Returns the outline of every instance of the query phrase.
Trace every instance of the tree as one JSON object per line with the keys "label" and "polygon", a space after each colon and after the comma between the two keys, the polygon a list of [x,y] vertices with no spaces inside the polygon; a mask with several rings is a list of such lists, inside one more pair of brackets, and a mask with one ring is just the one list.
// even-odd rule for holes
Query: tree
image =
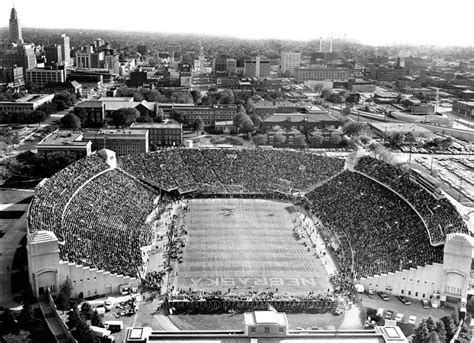
{"label": "tree", "polygon": [[152,123],[154,120],[148,115],[144,115],[146,116],[139,116],[136,120],[137,122],[142,123]]}
{"label": "tree", "polygon": [[363,124],[355,122],[347,122],[343,127],[343,131],[345,135],[352,136],[356,136],[360,134],[363,130],[364,127]]}
{"label": "tree", "polygon": [[467,343],[471,342],[472,336],[472,330],[470,326],[469,326],[464,322],[462,325],[458,338],[458,342],[463,343]]}
{"label": "tree", "polygon": [[89,320],[92,318],[93,312],[92,306],[91,306],[89,302],[87,302],[87,301],[83,303],[81,307],[81,316],[82,314],[85,320]]}
{"label": "tree", "polygon": [[446,332],[445,327],[443,321],[439,320],[436,324],[436,332],[441,342],[446,342]]}
{"label": "tree", "polygon": [[247,100],[245,105],[244,106],[245,110],[247,114],[252,114],[254,110],[254,103],[251,97],[250,96]]}
{"label": "tree", "polygon": [[254,131],[255,131],[255,127],[252,121],[248,115],[241,123],[239,128],[241,133],[249,134]]}
{"label": "tree", "polygon": [[84,108],[78,107],[76,107],[73,112],[79,119],[80,117],[81,123],[81,127],[85,127],[87,123],[87,116],[88,116],[87,112]]}
{"label": "tree", "polygon": [[264,134],[258,134],[253,138],[254,140],[254,144],[259,145],[265,145],[267,142],[267,136]]}
{"label": "tree", "polygon": [[193,90],[190,92],[193,99],[194,104],[198,104],[202,97],[201,92],[198,90]]}
{"label": "tree", "polygon": [[57,294],[56,302],[58,309],[63,310],[68,310],[69,308],[69,303],[71,296],[73,287],[71,281],[68,276],[65,281],[60,285],[58,295]]}
{"label": "tree", "polygon": [[306,146],[306,140],[304,135],[296,135],[293,141],[293,145],[300,146]]}
{"label": "tree", "polygon": [[104,327],[101,316],[100,316],[96,310],[94,310],[91,319],[91,325],[99,327]]}
{"label": "tree", "polygon": [[118,128],[119,127],[123,127],[130,126],[130,124],[134,122],[139,115],[139,111],[133,108],[122,108],[118,110],[113,112],[110,116],[111,119],[113,124]]}
{"label": "tree", "polygon": [[395,148],[405,140],[405,136],[403,133],[399,132],[395,132],[388,136],[388,142],[390,146],[390,147]]}
{"label": "tree", "polygon": [[274,134],[273,143],[275,145],[280,145],[285,143],[286,142],[286,138],[283,134],[279,133]]}
{"label": "tree", "polygon": [[193,131],[196,131],[197,135],[200,134],[198,133],[204,129],[204,122],[202,118],[203,117],[198,116],[194,121],[192,125]]}
{"label": "tree", "polygon": [[416,343],[421,343],[425,342],[429,339],[430,335],[430,333],[427,327],[426,321],[424,318],[419,325],[415,328],[414,333],[413,342]]}
{"label": "tree", "polygon": [[73,113],[72,112],[67,114],[60,119],[60,127],[63,128],[77,129],[81,128],[81,119]]}
{"label": "tree", "polygon": [[369,143],[371,140],[371,138],[369,136],[363,135],[359,137],[359,141],[363,144],[365,145]]}
{"label": "tree", "polygon": [[330,139],[329,140],[330,144],[333,144],[331,145],[336,146],[340,144],[342,140],[341,136],[337,135],[331,135]]}
{"label": "tree", "polygon": [[78,327],[79,326],[81,321],[83,321],[76,306],[69,312],[68,317],[67,327],[71,330]]}
{"label": "tree", "polygon": [[262,122],[263,122],[261,117],[260,116],[256,114],[252,114],[251,116],[250,114],[250,119],[252,120],[253,124],[255,127],[255,129],[257,129],[261,126]]}
{"label": "tree", "polygon": [[349,106],[345,106],[342,111],[342,114],[347,116],[348,115],[351,113],[351,107]]}
{"label": "tree", "polygon": [[332,94],[333,96],[334,92],[332,89],[325,88],[321,90],[321,95],[320,93],[321,98],[326,99],[328,99]]}
{"label": "tree", "polygon": [[31,124],[36,123],[40,123],[44,121],[50,117],[50,113],[40,109],[38,109],[30,113],[25,123]]}
{"label": "tree", "polygon": [[[155,118],[154,116],[153,121],[158,123],[163,122],[164,115],[164,111],[160,108],[159,107],[156,111]],[[158,105],[157,106],[158,108]]]}
{"label": "tree", "polygon": [[321,135],[313,134],[315,135],[312,135],[310,140],[312,145],[318,146],[322,145],[324,141],[324,137]]}
{"label": "tree", "polygon": [[175,110],[171,110],[170,115],[172,119],[173,119],[179,123],[184,123],[185,120],[183,114]]}

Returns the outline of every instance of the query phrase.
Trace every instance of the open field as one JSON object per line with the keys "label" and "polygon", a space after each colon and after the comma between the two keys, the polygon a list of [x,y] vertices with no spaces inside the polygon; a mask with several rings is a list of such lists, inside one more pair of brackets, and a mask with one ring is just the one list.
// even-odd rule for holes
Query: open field
{"label": "open field", "polygon": [[296,295],[302,295],[312,291],[316,293],[325,292],[331,287],[327,274],[320,260],[316,258],[314,249],[308,252],[302,241],[298,241],[293,234],[294,209],[291,203],[273,200],[253,199],[199,199],[189,201],[189,209],[184,222],[188,233],[186,246],[183,255],[183,263],[179,264],[174,282],[175,287],[182,289],[220,290],[224,292],[239,293],[251,291],[276,291]]}

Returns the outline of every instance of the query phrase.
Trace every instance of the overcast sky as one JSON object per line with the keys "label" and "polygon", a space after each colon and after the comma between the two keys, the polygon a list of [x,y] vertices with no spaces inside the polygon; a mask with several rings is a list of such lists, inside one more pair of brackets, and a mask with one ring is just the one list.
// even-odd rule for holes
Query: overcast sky
{"label": "overcast sky", "polygon": [[27,27],[103,29],[119,29],[123,30],[214,34],[232,36],[243,38],[278,38],[300,40],[320,39],[319,36],[341,38],[345,35],[362,43],[377,45],[385,45],[397,43],[474,46],[473,21],[474,0],[390,0],[271,0],[170,0],[166,1],[158,0],[80,0],[76,1],[62,0],[0,0],[0,11],[3,15],[0,26],[7,26],[11,7],[15,4],[22,26]]}

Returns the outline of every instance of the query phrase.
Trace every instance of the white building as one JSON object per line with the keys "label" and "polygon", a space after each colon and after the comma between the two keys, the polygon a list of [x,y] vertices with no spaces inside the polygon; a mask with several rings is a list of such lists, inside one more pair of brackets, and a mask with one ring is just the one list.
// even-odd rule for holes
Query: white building
{"label": "white building", "polygon": [[50,69],[36,68],[26,69],[26,83],[30,83],[34,86],[39,88],[43,88],[47,84],[51,82],[58,83],[62,83],[66,82],[66,69],[55,69],[57,70]]}
{"label": "white building", "polygon": [[282,52],[281,55],[281,64],[280,69],[282,73],[289,71],[292,75],[295,69],[295,68],[299,67],[301,63],[301,53],[293,52]]}

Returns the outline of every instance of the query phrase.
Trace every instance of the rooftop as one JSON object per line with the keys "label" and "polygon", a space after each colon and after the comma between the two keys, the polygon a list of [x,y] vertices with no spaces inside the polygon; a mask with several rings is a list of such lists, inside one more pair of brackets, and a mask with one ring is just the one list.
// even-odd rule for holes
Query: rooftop
{"label": "rooftop", "polygon": [[275,113],[262,121],[266,122],[282,122],[286,121],[295,122],[307,121],[310,122],[333,121],[338,121],[337,119],[326,114],[316,114],[310,113],[312,114],[292,113]]}
{"label": "rooftop", "polygon": [[133,102],[134,97],[102,97],[98,99],[101,101],[120,102]]}
{"label": "rooftop", "polygon": [[250,312],[244,314],[245,325],[250,325],[273,324],[277,324],[281,326],[286,326],[288,325],[287,321],[286,314],[282,312],[264,311],[256,311]]}
{"label": "rooftop", "polygon": [[158,122],[150,123],[140,123],[136,122],[131,125],[130,128],[135,130],[138,129],[154,129],[163,128],[176,129],[180,129],[183,125],[173,120],[166,120],[160,123]]}
{"label": "rooftop", "polygon": [[83,133],[79,131],[62,130],[58,130],[53,132],[44,138],[38,145],[55,145],[74,144],[79,143],[79,145],[84,145],[88,143],[81,141]]}
{"label": "rooftop", "polygon": [[369,123],[369,125],[381,131],[394,131],[405,132],[409,131],[424,132],[431,132],[431,131],[421,126],[411,123],[381,123],[371,122],[373,123]]}
{"label": "rooftop", "polygon": [[148,130],[144,129],[132,129],[134,130],[128,129],[102,129],[98,131],[90,131],[85,133],[84,136],[84,140],[85,140],[91,137],[102,136],[112,135],[113,136],[145,136]]}
{"label": "rooftop", "polygon": [[83,108],[100,108],[103,106],[103,102],[98,100],[87,100],[77,105],[74,107]]}

